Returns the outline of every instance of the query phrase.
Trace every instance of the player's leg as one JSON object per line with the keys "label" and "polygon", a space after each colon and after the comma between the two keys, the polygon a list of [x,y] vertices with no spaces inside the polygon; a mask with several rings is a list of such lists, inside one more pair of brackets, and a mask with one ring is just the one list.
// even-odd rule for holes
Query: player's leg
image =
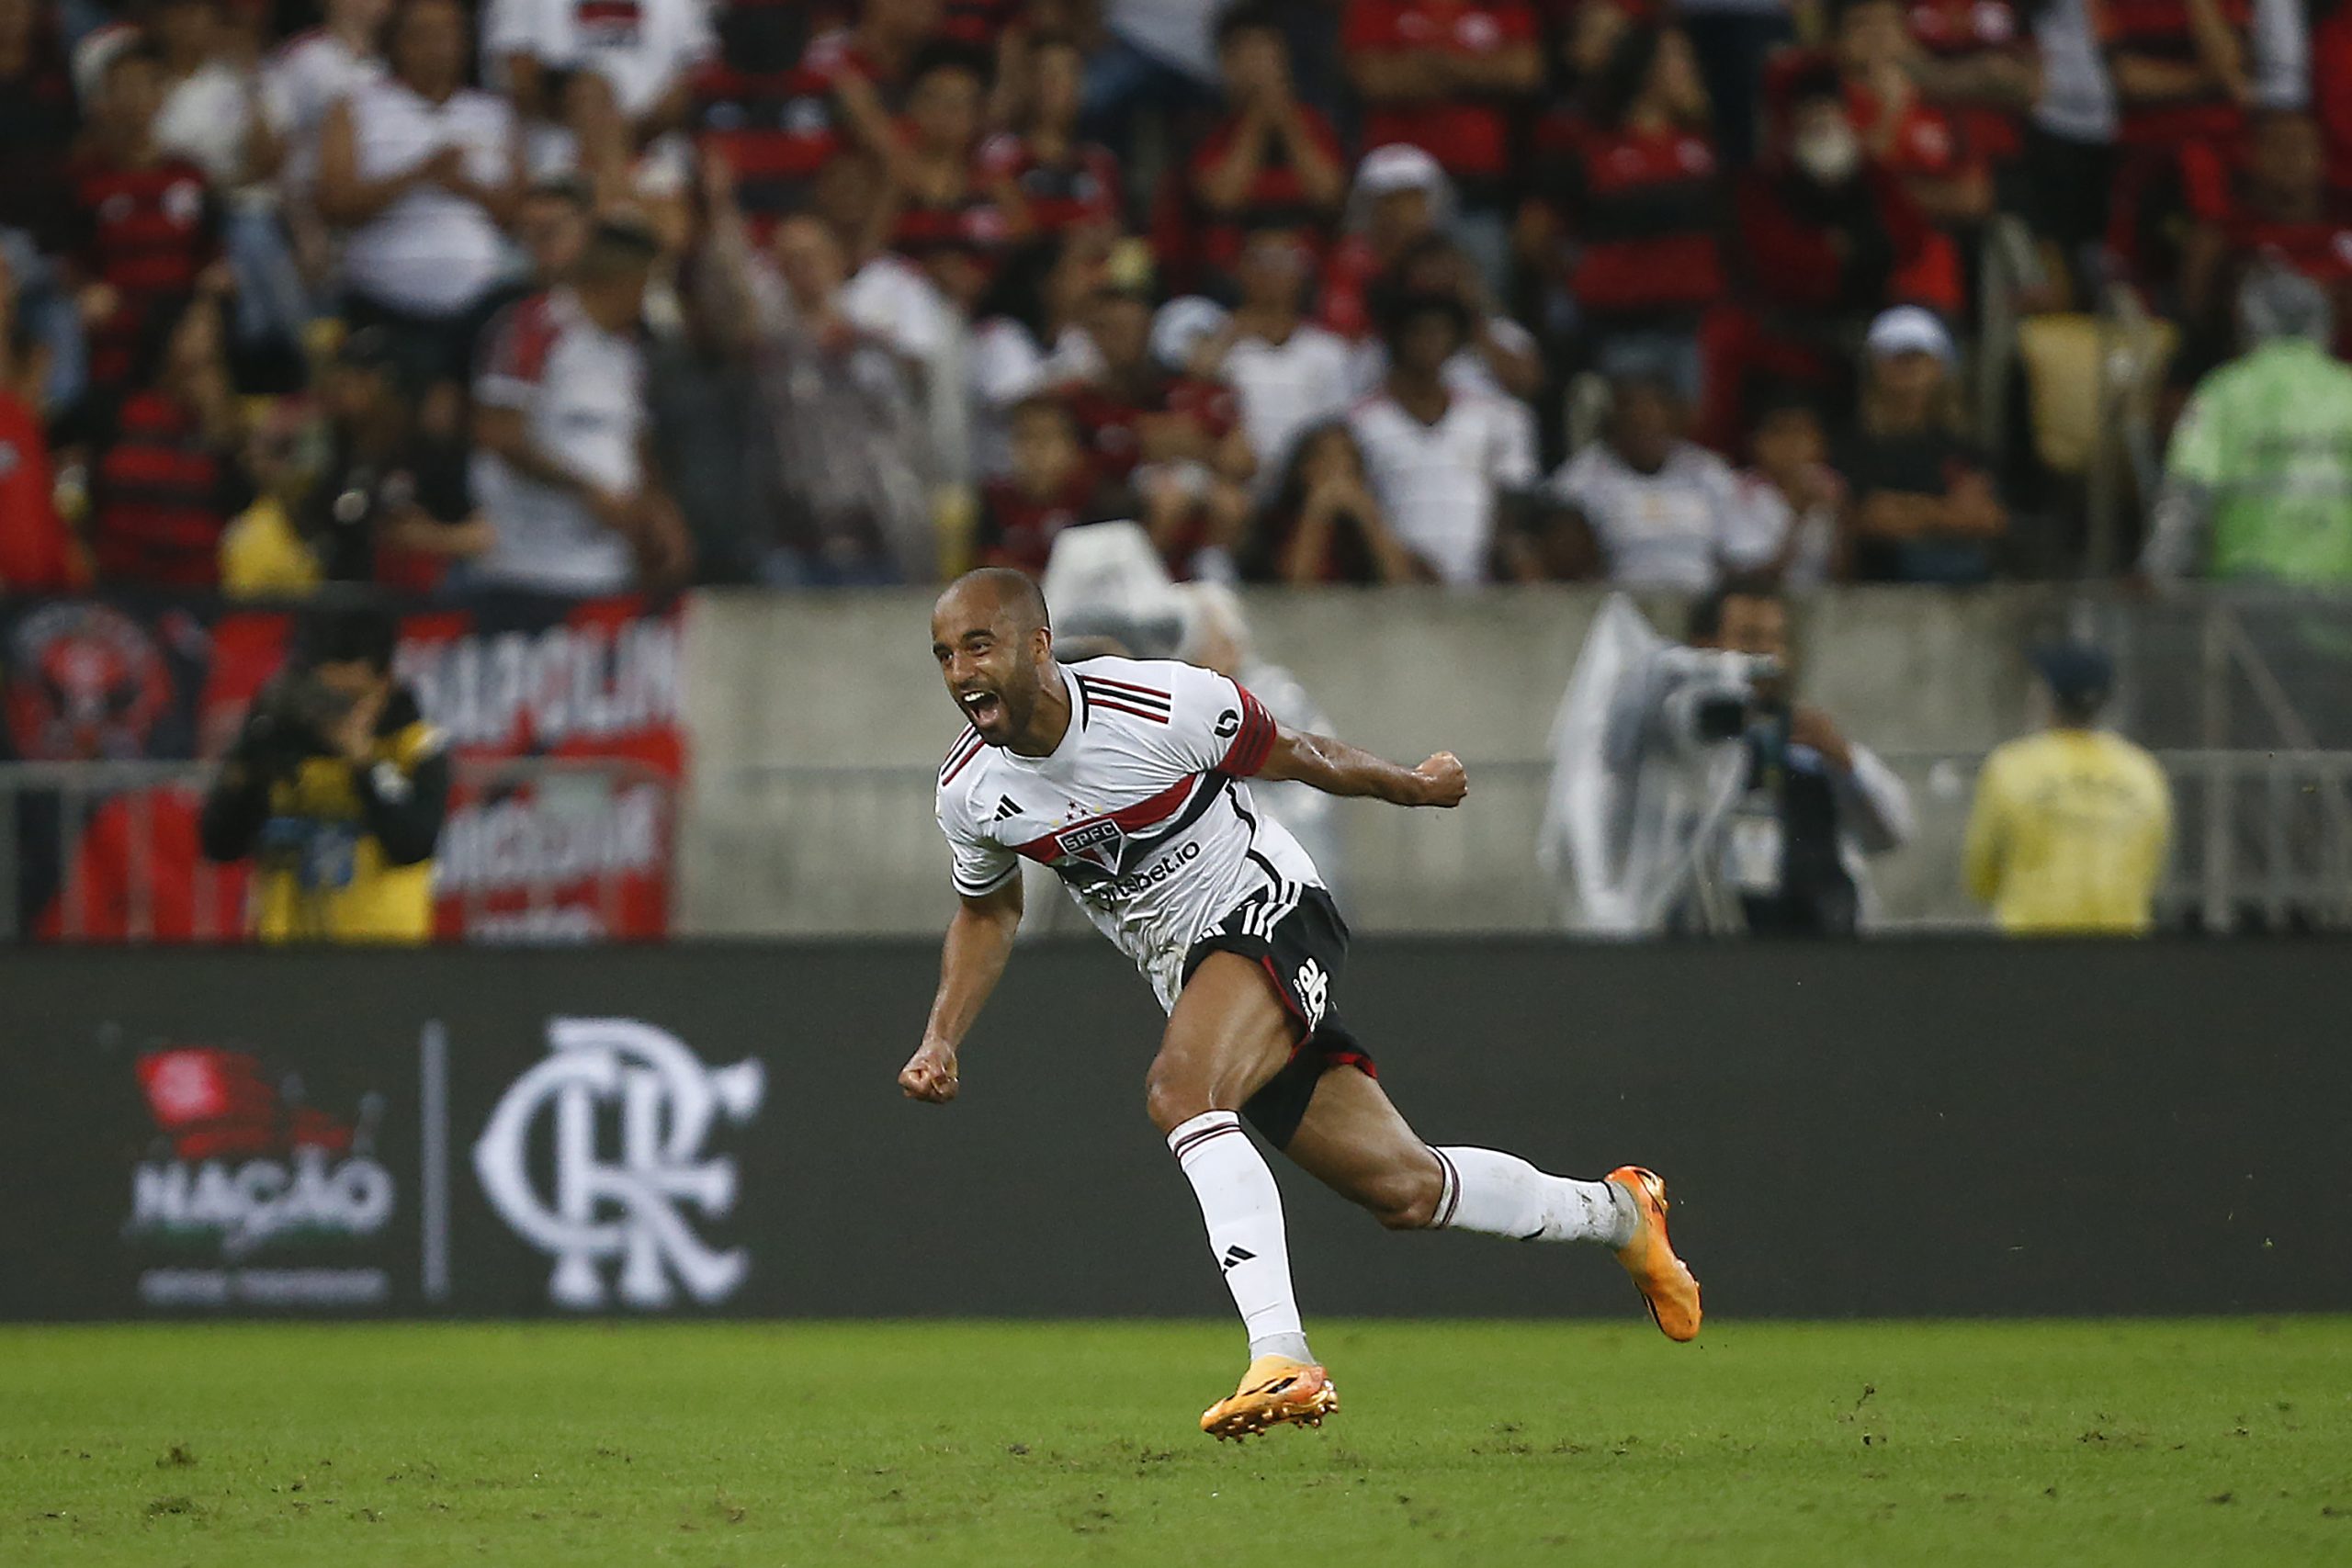
{"label": "player's leg", "polygon": [[1481,1147],[1428,1145],[1414,1134],[1375,1079],[1348,1066],[1323,1072],[1284,1151],[1294,1161],[1393,1229],[1456,1228],[1529,1241],[1588,1241],[1611,1247],[1633,1278],[1655,1320],[1671,1338],[1693,1338],[1702,1318],[1697,1283],[1668,1242],[1664,1185],[1652,1172],[1624,1167],[1592,1182],[1545,1173],[1517,1156]]}
{"label": "player's leg", "polygon": [[1182,987],[1147,1081],[1147,1107],[1194,1190],[1215,1257],[1249,1334],[1252,1367],[1234,1396],[1209,1408],[1203,1427],[1218,1437],[1243,1437],[1284,1420],[1317,1421],[1337,1404],[1326,1373],[1312,1362],[1293,1289],[1280,1196],[1271,1170],[1240,1123],[1238,1109],[1283,1067],[1297,1039],[1296,1025],[1272,992],[1258,964],[1232,952],[1216,951],[1204,955]]}

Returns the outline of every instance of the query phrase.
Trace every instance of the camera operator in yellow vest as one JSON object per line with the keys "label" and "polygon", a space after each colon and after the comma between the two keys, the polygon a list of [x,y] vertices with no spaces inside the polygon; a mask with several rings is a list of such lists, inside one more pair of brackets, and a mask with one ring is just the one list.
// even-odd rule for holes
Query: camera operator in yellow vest
{"label": "camera operator in yellow vest", "polygon": [[203,852],[212,861],[254,861],[253,911],[256,932],[265,942],[423,942],[431,936],[433,858],[447,810],[451,769],[441,734],[424,722],[413,694],[390,677],[398,628],[392,616],[369,607],[318,610],[305,622],[293,662],[259,692],[204,804],[200,828]]}

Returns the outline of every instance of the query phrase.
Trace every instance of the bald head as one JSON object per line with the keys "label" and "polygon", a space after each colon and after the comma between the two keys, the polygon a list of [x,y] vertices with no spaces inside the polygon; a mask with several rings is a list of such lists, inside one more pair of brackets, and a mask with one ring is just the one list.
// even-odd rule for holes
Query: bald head
{"label": "bald head", "polygon": [[932,617],[933,650],[954,703],[987,742],[999,746],[1042,744],[1038,756],[1051,750],[1067,719],[1068,705],[1058,675],[1052,673],[1052,641],[1046,603],[1036,582],[1019,570],[986,567],[959,577],[939,596]]}
{"label": "bald head", "polygon": [[967,572],[950,584],[938,600],[935,615],[953,607],[962,612],[956,619],[1008,616],[1011,626],[1023,636],[1050,627],[1049,613],[1041,590],[1035,580],[1016,569],[987,566]]}

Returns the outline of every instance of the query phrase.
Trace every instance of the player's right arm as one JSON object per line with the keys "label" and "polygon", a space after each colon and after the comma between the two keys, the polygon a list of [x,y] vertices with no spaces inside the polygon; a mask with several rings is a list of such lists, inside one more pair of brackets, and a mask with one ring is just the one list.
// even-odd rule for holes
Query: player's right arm
{"label": "player's right arm", "polygon": [[958,1089],[957,1053],[962,1041],[1000,979],[1008,962],[1023,913],[1023,880],[1015,874],[995,890],[980,895],[962,895],[944,942],[941,978],[921,1044],[899,1076],[899,1086],[909,1098],[940,1104],[955,1099]]}

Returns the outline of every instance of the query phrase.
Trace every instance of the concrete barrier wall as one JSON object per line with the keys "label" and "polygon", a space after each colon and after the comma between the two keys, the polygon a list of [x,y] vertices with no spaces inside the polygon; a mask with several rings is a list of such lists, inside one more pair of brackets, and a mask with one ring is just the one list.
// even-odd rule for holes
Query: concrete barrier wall
{"label": "concrete barrier wall", "polygon": [[[945,914],[944,856],[930,815],[930,773],[957,728],[928,655],[928,592],[784,595],[719,592],[700,596],[689,628],[687,692],[695,770],[680,873],[680,921],[690,934],[764,934],[928,930]],[[1465,595],[1435,589],[1255,592],[1247,601],[1263,654],[1292,670],[1347,739],[1402,759],[1452,748],[1471,764],[1474,807],[1448,818],[1357,805],[1342,808],[1343,880],[1361,929],[1534,929],[1550,923],[1552,900],[1531,869],[1553,714],[1601,591],[1529,588]],[[1952,593],[1911,590],[1842,589],[1797,605],[1801,688],[1858,738],[1888,753],[1985,750],[2023,728],[2027,682],[2020,650],[2055,613],[2047,590],[2021,588]],[[1967,920],[1951,859],[1968,781],[1952,776],[1933,792],[1922,777],[1923,844],[1882,864],[1880,885],[1890,908],[1911,917]],[[1679,626],[1679,604],[1651,606],[1661,627]]]}

